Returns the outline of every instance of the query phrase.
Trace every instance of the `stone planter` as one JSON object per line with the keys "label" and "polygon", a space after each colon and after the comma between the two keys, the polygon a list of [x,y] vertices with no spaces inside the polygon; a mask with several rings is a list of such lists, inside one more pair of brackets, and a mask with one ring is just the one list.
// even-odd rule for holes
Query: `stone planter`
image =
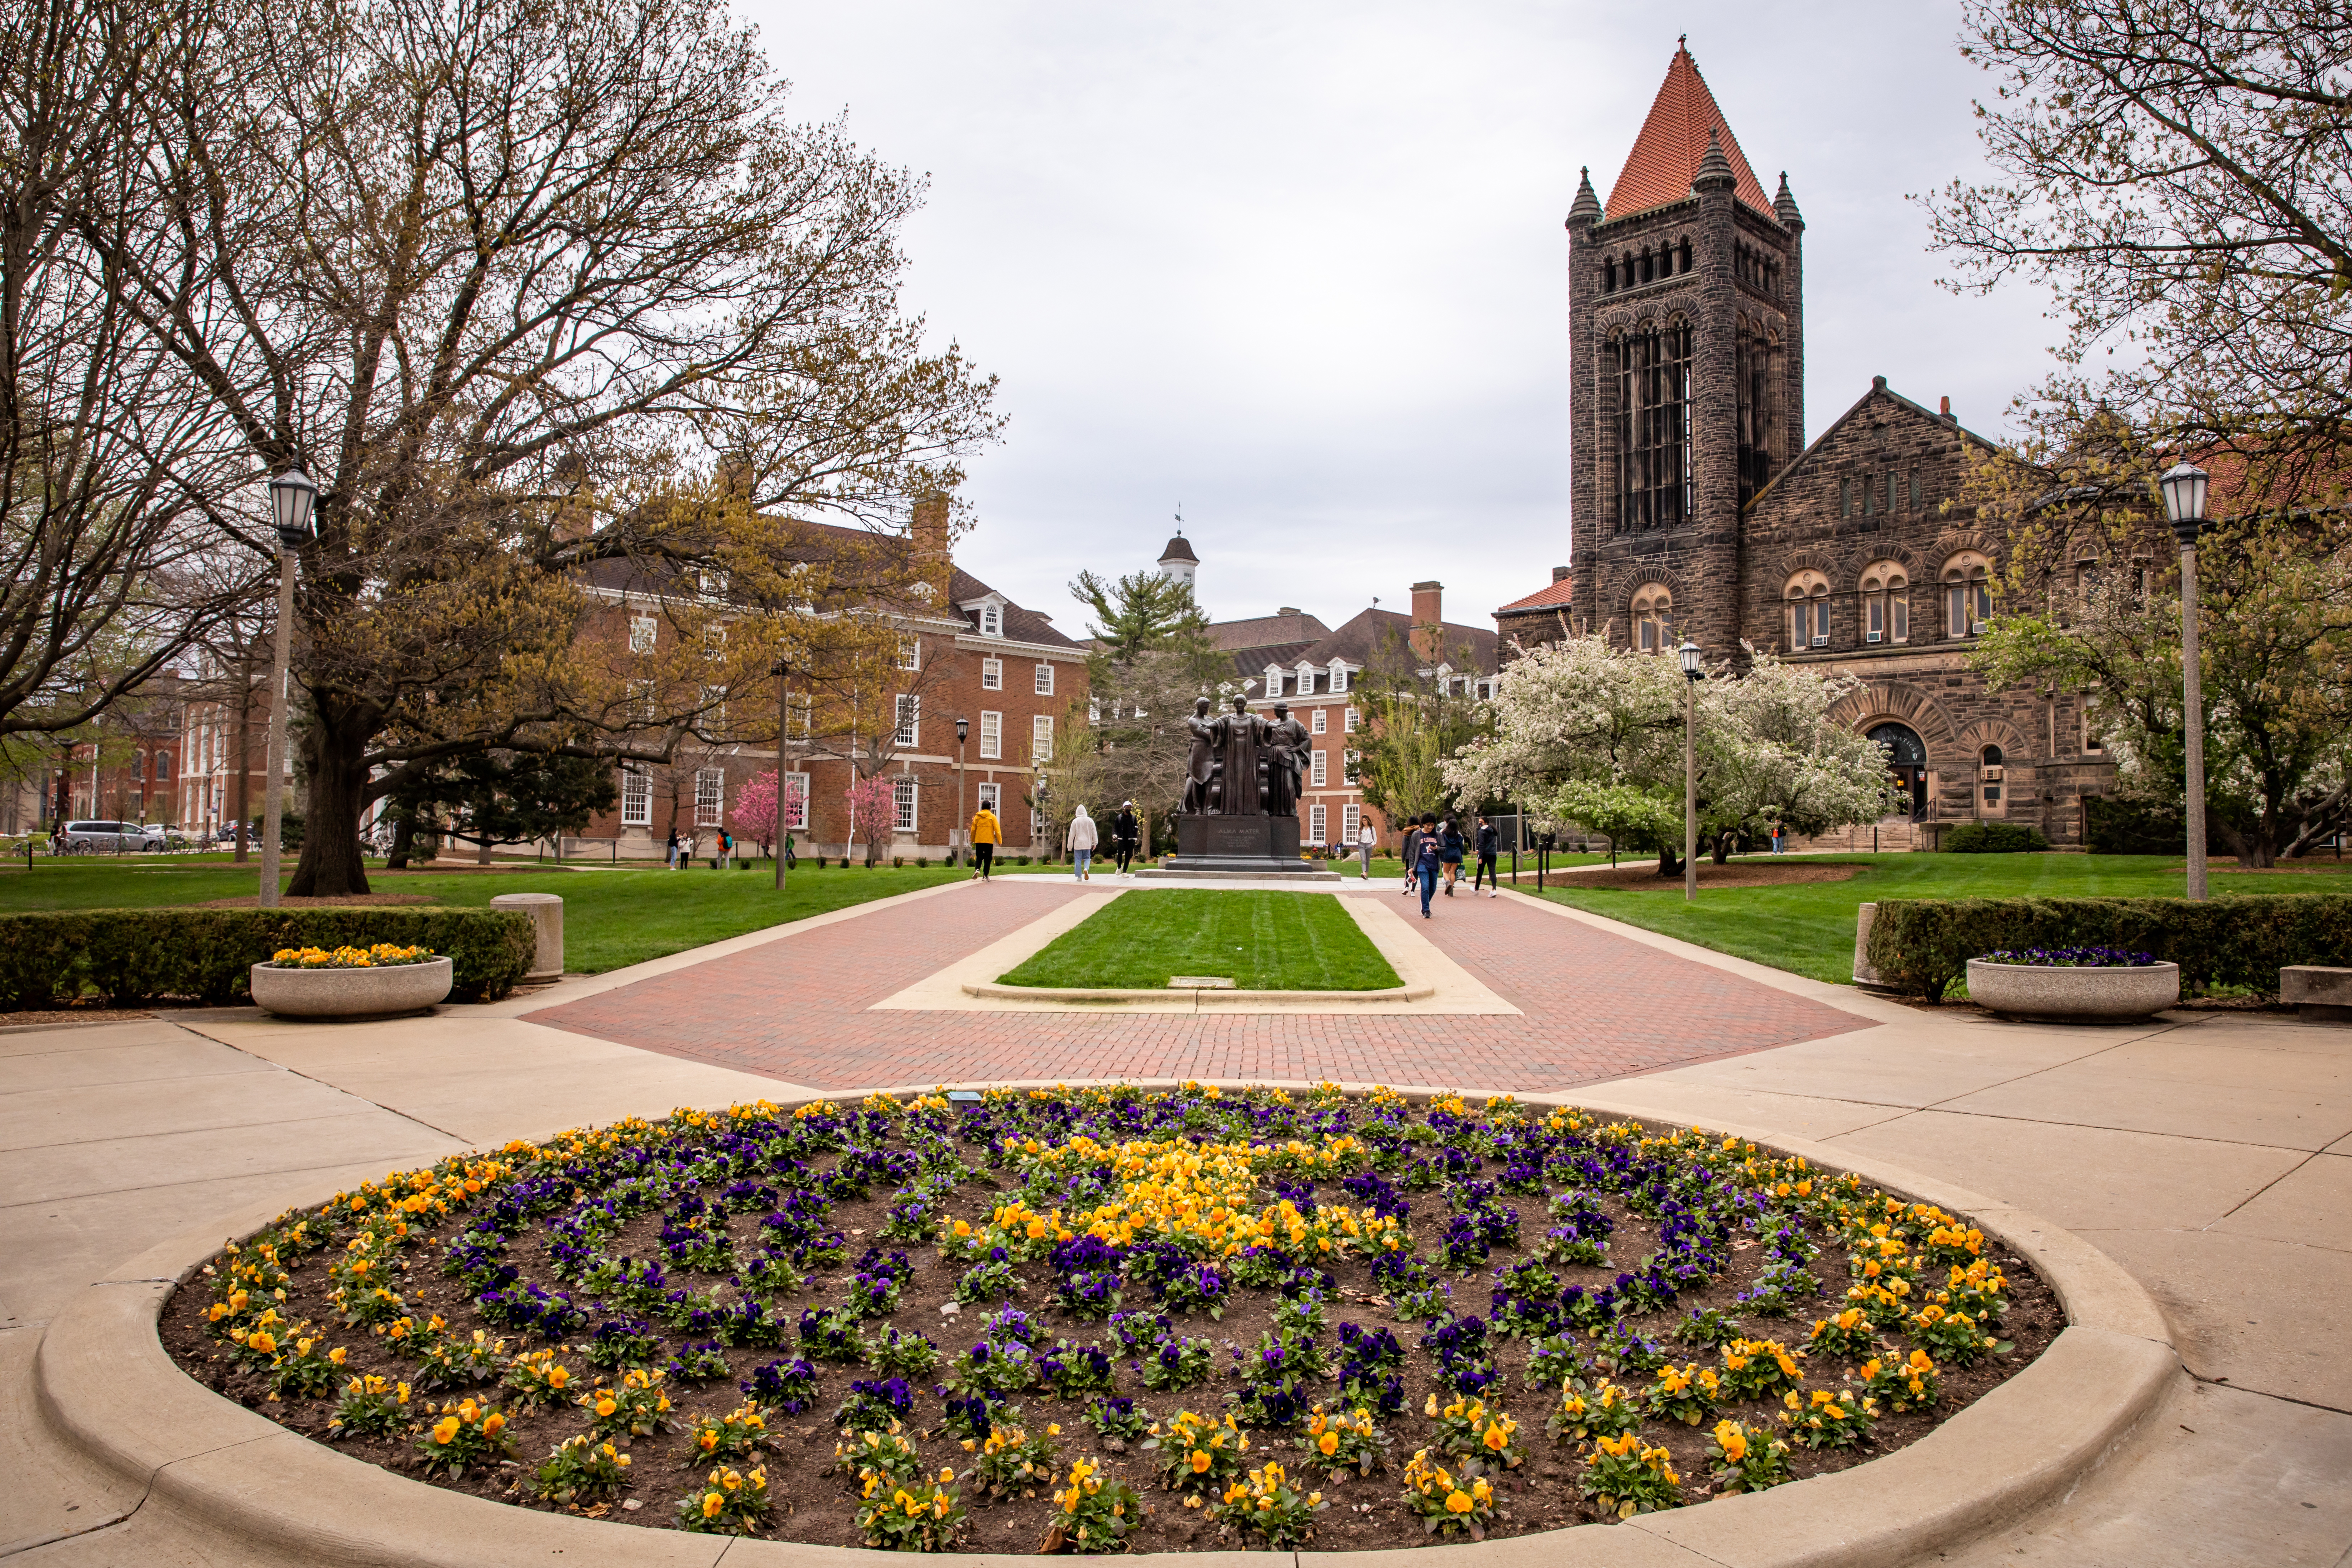
{"label": "stone planter", "polygon": [[249,972],[253,1002],[270,1013],[288,1017],[334,1019],[371,1018],[417,1013],[447,997],[453,983],[453,960],[444,957],[420,963],[366,968],[299,969],[256,963]]}
{"label": "stone planter", "polygon": [[1966,968],[1969,999],[2000,1015],[2035,1021],[2076,1022],[2124,1021],[2142,1018],[2179,1002],[2179,969],[2176,963],[2100,968],[2007,964],[1971,959]]}

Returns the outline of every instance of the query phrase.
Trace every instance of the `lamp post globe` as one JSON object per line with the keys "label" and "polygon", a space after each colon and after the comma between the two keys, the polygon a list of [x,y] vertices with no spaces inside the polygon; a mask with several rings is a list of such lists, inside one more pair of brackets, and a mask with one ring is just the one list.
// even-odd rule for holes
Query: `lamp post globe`
{"label": "lamp post globe", "polygon": [[1676,650],[1681,672],[1686,677],[1696,679],[1702,673],[1703,651],[1696,643],[1686,638]]}
{"label": "lamp post globe", "polygon": [[275,527],[282,543],[291,550],[315,540],[316,534],[313,514],[318,485],[297,467],[269,481]]}
{"label": "lamp post globe", "polygon": [[2208,899],[2204,760],[2196,548],[2204,521],[2210,475],[2194,464],[2184,461],[2166,471],[2157,482],[2179,547],[2181,578],[2182,650],[2184,679],[2185,801],[2187,853],[2186,896],[2194,901]]}

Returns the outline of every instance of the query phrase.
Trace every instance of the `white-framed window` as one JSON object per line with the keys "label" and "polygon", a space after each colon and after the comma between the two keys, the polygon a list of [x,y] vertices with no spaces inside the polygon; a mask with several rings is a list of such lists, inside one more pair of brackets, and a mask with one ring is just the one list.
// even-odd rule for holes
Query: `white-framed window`
{"label": "white-framed window", "polygon": [[704,768],[697,771],[695,777],[695,822],[697,826],[716,826],[721,824],[724,811],[725,791],[725,773],[722,768]]}
{"label": "white-framed window", "polygon": [[1361,806],[1354,803],[1343,804],[1341,810],[1342,826],[1341,843],[1353,846],[1360,837],[1361,824]]}
{"label": "white-framed window", "polygon": [[1318,845],[1328,845],[1327,831],[1327,805],[1318,803],[1309,806],[1309,842]]}
{"label": "white-framed window", "polygon": [[653,615],[640,614],[631,616],[628,641],[629,651],[633,654],[650,654],[657,650],[657,622]]}
{"label": "white-framed window", "polygon": [[1343,769],[1343,784],[1349,786],[1357,785],[1360,782],[1361,754],[1357,751],[1349,750],[1343,752],[1342,762]]}
{"label": "white-framed window", "polygon": [[1878,561],[1865,568],[1860,582],[1864,603],[1864,637],[1866,644],[1896,644],[1907,642],[1909,601],[1907,574],[1903,565],[1894,561]]}
{"label": "white-framed window", "polygon": [[1003,689],[1003,659],[994,658],[986,658],[982,662],[982,689],[988,690],[998,690]]}
{"label": "white-framed window", "polygon": [[729,630],[728,626],[721,623],[704,626],[702,640],[704,658],[715,661],[724,658]]}
{"label": "white-framed window", "polygon": [[703,687],[701,702],[703,710],[700,726],[706,733],[722,731],[726,729],[728,688],[724,685]]}
{"label": "white-framed window", "polygon": [[976,808],[984,808],[1002,816],[1002,784],[991,782],[979,784],[976,787]]}
{"label": "white-framed window", "polygon": [[2005,754],[2000,746],[1988,744],[1980,749],[1979,773],[1982,814],[1986,816],[2005,816],[2004,785],[2005,773]]}
{"label": "white-framed window", "polygon": [[1318,734],[1326,733],[1328,727],[1328,710],[1318,706],[1313,711],[1310,729],[1312,733]]}
{"label": "white-framed window", "polygon": [[916,670],[920,668],[920,645],[919,637],[910,636],[901,638],[899,653],[899,668],[906,670]]}
{"label": "white-framed window", "polygon": [[918,782],[914,777],[902,773],[893,778],[894,831],[913,833],[917,829],[918,795]]}
{"label": "white-framed window", "polygon": [[1035,667],[1034,693],[1040,696],[1053,696],[1055,689],[1055,668],[1050,661],[1041,660]]}
{"label": "white-framed window", "polygon": [[808,826],[808,810],[810,795],[810,775],[805,773],[793,773],[783,775],[784,804],[784,821],[787,830],[805,832]]}
{"label": "white-framed window", "polygon": [[1302,663],[1296,671],[1297,683],[1294,693],[1302,697],[1314,694],[1315,679],[1315,668],[1310,665]]}
{"label": "white-framed window", "polygon": [[160,783],[167,781],[171,775],[171,755],[167,752],[158,752],[154,758],[154,774],[156,781]]}
{"label": "white-framed window", "polygon": [[1947,562],[1940,574],[1945,593],[1946,636],[1957,638],[1977,636],[1985,630],[1990,613],[1989,573],[1990,563],[1983,555],[1971,552],[1957,555]]}
{"label": "white-framed window", "polygon": [[1664,585],[1653,584],[1637,590],[1631,602],[1633,634],[1633,646],[1640,651],[1647,653],[1664,653],[1674,648],[1672,594]]}
{"label": "white-framed window", "polygon": [[1789,606],[1789,647],[1792,652],[1828,647],[1830,641],[1830,585],[1826,577],[1818,571],[1805,570],[1790,578],[1783,592]]}
{"label": "white-framed window", "polygon": [[912,694],[898,694],[896,699],[896,711],[897,724],[894,735],[894,743],[900,746],[912,747],[918,742],[919,710],[919,696]]}
{"label": "white-framed window", "polygon": [[1309,781],[1312,787],[1324,787],[1327,783],[1327,752],[1319,749],[1312,751]]}
{"label": "white-framed window", "polygon": [[981,636],[995,637],[1003,636],[1002,607],[993,604],[982,605],[979,612],[979,622]]}
{"label": "white-framed window", "polygon": [[980,713],[980,757],[983,760],[996,760],[1002,757],[1002,728],[1003,717],[1002,712],[984,710]]}
{"label": "white-framed window", "polygon": [[814,696],[803,695],[788,700],[787,709],[792,733],[802,739],[807,739],[813,732]]}
{"label": "white-framed window", "polygon": [[1330,670],[1330,690],[1335,693],[1343,693],[1348,690],[1349,672],[1347,666],[1335,660]]}
{"label": "white-framed window", "polygon": [[1359,709],[1349,705],[1345,710],[1343,721],[1343,729],[1345,732],[1354,732],[1359,727],[1360,721]]}
{"label": "white-framed window", "polygon": [[1265,689],[1262,694],[1266,699],[1279,698],[1284,695],[1284,674],[1279,666],[1269,666],[1265,674]]}
{"label": "white-framed window", "polygon": [[722,597],[727,594],[729,585],[729,574],[723,570],[713,568],[703,568],[698,574],[699,587],[704,597],[714,599]]}
{"label": "white-framed window", "polygon": [[1088,705],[1088,721],[1090,725],[1098,725],[1101,721],[1101,705],[1098,699],[1090,698]]}
{"label": "white-framed window", "polygon": [[1050,757],[1054,744],[1054,720],[1051,715],[1033,715],[1032,760],[1043,760]]}

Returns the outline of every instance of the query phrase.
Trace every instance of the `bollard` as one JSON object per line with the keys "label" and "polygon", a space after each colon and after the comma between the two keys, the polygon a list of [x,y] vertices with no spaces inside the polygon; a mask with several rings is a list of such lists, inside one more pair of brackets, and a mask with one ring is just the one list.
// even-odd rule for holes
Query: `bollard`
{"label": "bollard", "polygon": [[516,910],[530,915],[536,926],[536,945],[532,967],[523,979],[527,981],[551,981],[560,978],[564,969],[562,901],[560,896],[544,893],[512,893],[495,896],[490,901],[492,908]]}
{"label": "bollard", "polygon": [[1869,960],[1867,951],[1876,910],[1876,902],[1864,902],[1858,907],[1853,974],[1853,984],[1860,989],[1883,991],[1888,989]]}

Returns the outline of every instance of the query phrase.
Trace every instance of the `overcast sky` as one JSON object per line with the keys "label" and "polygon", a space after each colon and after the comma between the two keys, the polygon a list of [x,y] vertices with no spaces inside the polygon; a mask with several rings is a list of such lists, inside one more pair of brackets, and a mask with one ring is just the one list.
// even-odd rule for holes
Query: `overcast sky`
{"label": "overcast sky", "polygon": [[1962,300],[1938,289],[1920,210],[1905,197],[1980,170],[1969,102],[1990,86],[1957,52],[1958,6],[1945,3],[1412,5],[947,4],[932,0],[738,0],[808,119],[844,113],[857,141],[931,179],[928,205],[908,229],[908,306],[1000,379],[1008,437],[971,465],[978,527],[958,550],[965,568],[1079,637],[1085,617],[1065,590],[1075,571],[1131,572],[1157,559],[1179,504],[1202,563],[1199,596],[1219,620],[1302,605],[1335,626],[1373,600],[1402,610],[1415,579],[1444,581],[1447,619],[1487,626],[1493,607],[1540,587],[1570,555],[1565,217],[1583,163],[1605,201],[1682,33],[1765,188],[1785,168],[1805,219],[1809,440],[1885,374],[1895,390],[1930,405],[1948,394],[1965,425],[1998,434],[2009,398],[2046,372],[2054,327],[2023,289]]}

